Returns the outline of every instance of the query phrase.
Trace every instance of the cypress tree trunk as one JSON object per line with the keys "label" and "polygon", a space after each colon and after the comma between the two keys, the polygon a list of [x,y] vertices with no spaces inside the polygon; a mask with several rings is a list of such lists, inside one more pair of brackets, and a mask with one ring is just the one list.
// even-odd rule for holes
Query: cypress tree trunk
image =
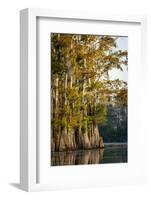
{"label": "cypress tree trunk", "polygon": [[[51,148],[52,152],[55,151],[64,151],[80,149],[103,148],[103,141],[99,134],[98,127],[95,121],[89,125],[87,119],[89,111],[87,99],[85,97],[86,90],[87,86],[91,86],[91,78],[87,79],[87,73],[85,73],[87,70],[87,58],[83,59],[84,63],[83,72],[79,68],[79,72],[80,77],[74,77],[74,67],[78,67],[73,65],[73,61],[70,56],[70,53],[75,54],[75,47],[78,43],[78,36],[74,44],[72,39],[70,44],[69,40],[66,47],[66,55],[65,60],[66,71],[64,75],[61,75],[56,73],[53,78],[53,82],[52,83],[54,87],[53,89],[51,110],[51,116],[56,120],[55,125],[52,129],[52,133]],[[79,125],[75,127],[72,123],[73,118],[75,113],[74,108],[74,101],[70,100],[68,96],[70,92],[73,88],[73,83],[76,83],[76,78],[79,83],[79,95],[81,99],[81,107],[79,110],[80,114],[79,119]],[[56,48],[58,55],[59,59],[61,59],[60,54],[61,50]],[[90,105],[91,110],[95,109],[95,103],[92,105]],[[70,111],[68,114],[64,108],[68,108]],[[58,41],[60,41],[60,34],[58,34]],[[83,79],[82,84],[78,78]],[[94,80],[92,78],[92,82],[95,82],[95,77]],[[63,77],[60,76],[65,76]]]}

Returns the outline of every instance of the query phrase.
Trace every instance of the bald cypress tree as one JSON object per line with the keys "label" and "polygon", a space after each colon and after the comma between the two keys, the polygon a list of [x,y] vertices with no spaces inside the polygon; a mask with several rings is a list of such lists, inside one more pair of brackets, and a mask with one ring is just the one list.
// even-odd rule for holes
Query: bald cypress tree
{"label": "bald cypress tree", "polygon": [[80,149],[103,148],[103,140],[99,133],[98,127],[98,123],[100,124],[105,122],[107,113],[107,105],[111,102],[117,102],[120,98],[120,101],[126,102],[127,85],[124,81],[118,80],[109,80],[109,71],[115,68],[116,69],[123,70],[123,66],[127,64],[127,51],[116,50],[117,45],[116,42],[116,37],[105,36],[87,35],[61,34],[54,33],[51,36],[51,95],[51,124],[52,128],[51,139],[51,151],[59,151]]}

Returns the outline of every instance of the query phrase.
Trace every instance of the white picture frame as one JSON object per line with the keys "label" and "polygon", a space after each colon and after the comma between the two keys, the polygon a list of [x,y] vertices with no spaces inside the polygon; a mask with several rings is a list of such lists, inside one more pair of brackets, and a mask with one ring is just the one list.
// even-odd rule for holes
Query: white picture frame
{"label": "white picture frame", "polygon": [[[97,173],[93,180],[94,182],[96,179],[96,184],[91,182],[91,183],[86,180],[78,184],[78,179],[75,185],[73,182],[67,183],[67,179],[63,184],[60,179],[60,184],[53,184],[53,182],[40,182],[37,178],[41,172],[39,168],[40,164],[38,159],[40,152],[38,143],[39,143],[37,132],[38,132],[38,99],[39,98],[38,89],[39,84],[37,76],[37,64],[38,60],[37,55],[37,19],[40,17],[49,19],[49,18],[65,20],[65,19],[70,20],[70,22],[77,20],[80,21],[87,21],[92,23],[96,22],[98,23],[102,21],[111,23],[126,23],[129,27],[129,25],[138,24],[140,32],[141,61],[140,66],[140,73],[143,73],[143,70],[145,70],[146,62],[146,44],[147,46],[146,37],[146,16],[130,16],[118,15],[106,14],[81,12],[65,11],[57,11],[46,9],[36,9],[31,8],[27,9],[21,10],[20,15],[20,182],[21,188],[27,191],[51,190],[54,189],[63,189],[77,187],[93,187],[109,185],[124,185],[131,184],[142,183],[146,182],[147,175],[146,170],[146,159],[144,155],[142,163],[143,162],[140,166],[137,174],[132,175],[132,171],[128,178],[119,179],[115,180],[114,175],[111,181],[108,177],[105,182],[100,183],[97,179]],[[144,150],[145,148],[145,143],[143,138],[145,138],[145,134],[143,132],[141,143]],[[100,168],[96,166],[96,173],[99,172]],[[76,169],[80,171],[80,167]],[[118,167],[114,170],[117,171]],[[139,101],[137,104],[139,107]],[[144,78],[141,79],[144,81]],[[143,90],[142,88],[140,92]]]}

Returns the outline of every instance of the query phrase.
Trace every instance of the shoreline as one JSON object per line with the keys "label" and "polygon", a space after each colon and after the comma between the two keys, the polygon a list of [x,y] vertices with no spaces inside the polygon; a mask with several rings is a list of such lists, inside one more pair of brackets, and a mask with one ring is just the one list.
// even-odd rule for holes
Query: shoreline
{"label": "shoreline", "polygon": [[128,145],[128,143],[127,142],[121,143],[117,143],[119,142],[115,143],[104,143],[104,147],[116,147],[114,146],[123,147]]}
{"label": "shoreline", "polygon": [[126,143],[104,143],[104,148],[96,148],[82,149],[69,150],[63,151],[51,151],[51,154],[56,153],[63,153],[78,152],[88,151],[99,150],[104,150],[106,148],[111,147],[109,148],[116,147],[127,147],[128,144]]}

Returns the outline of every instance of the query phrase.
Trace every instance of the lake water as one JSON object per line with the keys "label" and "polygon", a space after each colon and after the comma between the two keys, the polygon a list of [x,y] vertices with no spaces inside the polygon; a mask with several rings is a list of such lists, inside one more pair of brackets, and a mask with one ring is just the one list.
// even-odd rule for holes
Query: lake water
{"label": "lake water", "polygon": [[82,150],[63,152],[53,152],[51,155],[51,165],[54,166],[73,165],[93,164],[114,163],[124,163],[128,161],[127,150],[127,145],[126,143],[122,144],[110,143],[109,144],[105,144],[105,148],[103,149]]}

